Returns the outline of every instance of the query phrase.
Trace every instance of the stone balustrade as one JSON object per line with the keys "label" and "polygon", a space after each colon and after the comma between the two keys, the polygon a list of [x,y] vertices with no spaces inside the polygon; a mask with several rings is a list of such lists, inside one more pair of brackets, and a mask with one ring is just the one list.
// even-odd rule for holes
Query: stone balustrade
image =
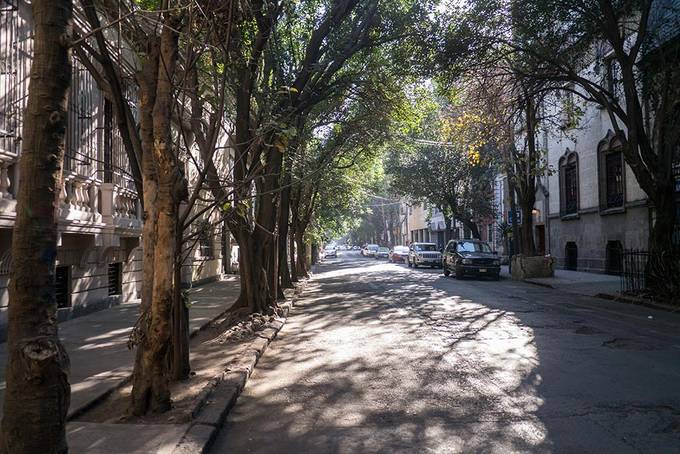
{"label": "stone balustrade", "polygon": [[100,183],[96,180],[75,174],[64,175],[62,191],[60,197],[60,219],[70,221],[79,221],[97,223],[102,223],[102,213],[100,212],[99,199]]}

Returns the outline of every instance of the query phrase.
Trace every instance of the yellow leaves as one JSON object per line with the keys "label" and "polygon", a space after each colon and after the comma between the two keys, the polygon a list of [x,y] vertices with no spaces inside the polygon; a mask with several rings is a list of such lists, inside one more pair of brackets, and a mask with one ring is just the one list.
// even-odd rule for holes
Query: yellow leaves
{"label": "yellow leaves", "polygon": [[488,123],[487,119],[476,113],[465,111],[452,117],[447,117],[442,119],[441,132],[444,141],[450,142],[459,145],[465,152],[470,163],[474,165],[478,165],[482,163],[482,150],[489,140],[487,136],[487,129]]}

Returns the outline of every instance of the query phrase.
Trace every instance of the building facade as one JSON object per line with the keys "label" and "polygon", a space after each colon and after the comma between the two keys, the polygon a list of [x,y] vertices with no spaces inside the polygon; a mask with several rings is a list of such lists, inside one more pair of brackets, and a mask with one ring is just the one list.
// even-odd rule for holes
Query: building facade
{"label": "building facade", "polygon": [[[63,190],[59,198],[58,223],[59,233],[56,266],[56,287],[58,315],[61,320],[139,298],[141,287],[141,208],[122,141],[115,125],[111,104],[105,98],[85,66],[74,58],[63,176]],[[18,165],[22,138],[23,114],[27,98],[32,50],[31,4],[21,0],[0,0],[0,340],[4,340],[7,314],[9,273],[12,261],[11,252],[12,231],[16,214],[16,194],[21,181]],[[221,273],[220,248],[220,232],[208,231],[186,256],[187,277],[188,281],[209,279]],[[128,101],[133,108],[137,103],[134,87],[130,85],[126,90]]]}

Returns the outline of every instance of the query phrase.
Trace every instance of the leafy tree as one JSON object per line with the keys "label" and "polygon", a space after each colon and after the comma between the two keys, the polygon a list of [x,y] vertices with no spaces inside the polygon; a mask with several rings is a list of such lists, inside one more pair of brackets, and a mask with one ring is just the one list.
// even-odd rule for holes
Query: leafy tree
{"label": "leafy tree", "polygon": [[386,171],[390,176],[393,189],[399,194],[415,201],[431,203],[444,213],[449,231],[452,219],[460,222],[471,231],[475,238],[479,238],[478,220],[493,216],[493,202],[491,194],[494,175],[492,163],[492,149],[486,141],[482,129],[484,125],[481,118],[476,115],[444,103],[431,103],[428,96],[422,103],[424,93],[420,93],[420,99],[416,98],[412,109],[422,111],[420,124],[410,126],[410,130],[390,152],[386,162]]}
{"label": "leafy tree", "polygon": [[[622,140],[624,157],[653,206],[654,222],[650,234],[650,249],[664,251],[672,242],[676,216],[674,202],[675,177],[672,170],[678,144],[680,92],[680,47],[677,30],[680,16],[677,3],[672,0],[606,0],[597,2],[562,0],[534,0],[522,2],[474,1],[468,3],[468,9],[456,18],[451,15],[449,39],[439,41],[447,66],[454,64],[458,71],[481,66],[491,67],[500,59],[512,55],[517,64],[513,69],[523,78],[530,93],[543,92],[546,84],[600,107],[607,113],[614,131]],[[458,51],[463,48],[473,50],[466,58]]]}

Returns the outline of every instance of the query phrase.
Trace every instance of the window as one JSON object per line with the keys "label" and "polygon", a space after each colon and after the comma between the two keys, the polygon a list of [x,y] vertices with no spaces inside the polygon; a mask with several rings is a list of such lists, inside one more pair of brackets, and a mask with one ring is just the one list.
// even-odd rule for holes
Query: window
{"label": "window", "polygon": [[0,1],[0,38],[0,149],[16,153],[16,145],[15,136],[18,132],[20,111],[19,100],[18,74],[20,63],[16,45],[18,31],[18,14],[16,6],[4,1]]}
{"label": "window", "polygon": [[118,262],[114,263],[110,263],[108,266],[108,295],[111,296],[118,295],[122,294],[122,263]]}
{"label": "window", "polygon": [[71,306],[71,294],[70,271],[70,266],[57,266],[55,273],[55,288],[57,307],[60,308],[66,308]]}
{"label": "window", "polygon": [[66,134],[66,145],[64,159],[64,170],[76,172],[81,171],[88,172],[90,169],[83,169],[78,166],[89,166],[101,159],[98,155],[99,148],[98,141],[99,134],[98,127],[98,109],[104,107],[98,87],[94,78],[88,70],[74,55],[72,61],[72,69],[71,88],[69,94],[69,103],[68,122]]}
{"label": "window", "polygon": [[609,131],[607,135],[600,143],[598,147],[598,156],[600,199],[600,207],[601,211],[617,208],[623,208],[625,201],[625,170],[623,154],[623,142],[620,137],[616,136],[613,132]]}
{"label": "window", "polygon": [[464,241],[457,244],[457,252],[481,252],[490,253],[491,250],[488,244],[481,242]]}
{"label": "window", "polygon": [[204,221],[199,224],[198,241],[199,239],[199,253],[202,258],[212,259],[213,257],[212,230],[209,221]]}
{"label": "window", "polygon": [[113,116],[113,111],[111,102],[107,99],[104,100],[104,132],[103,136],[104,148],[104,183],[113,183],[113,140],[114,133]]}
{"label": "window", "polygon": [[621,151],[607,154],[605,159],[606,185],[606,203],[608,208],[621,206],[623,203],[623,175],[622,154]]}
{"label": "window", "polygon": [[607,90],[609,91],[615,100],[620,100],[623,93],[621,68],[619,63],[613,56],[607,58],[604,60],[606,83]]}
{"label": "window", "polygon": [[567,148],[567,151],[559,161],[560,181],[561,191],[560,209],[562,217],[578,214],[579,202],[578,162],[578,158],[576,152],[570,152]]}

